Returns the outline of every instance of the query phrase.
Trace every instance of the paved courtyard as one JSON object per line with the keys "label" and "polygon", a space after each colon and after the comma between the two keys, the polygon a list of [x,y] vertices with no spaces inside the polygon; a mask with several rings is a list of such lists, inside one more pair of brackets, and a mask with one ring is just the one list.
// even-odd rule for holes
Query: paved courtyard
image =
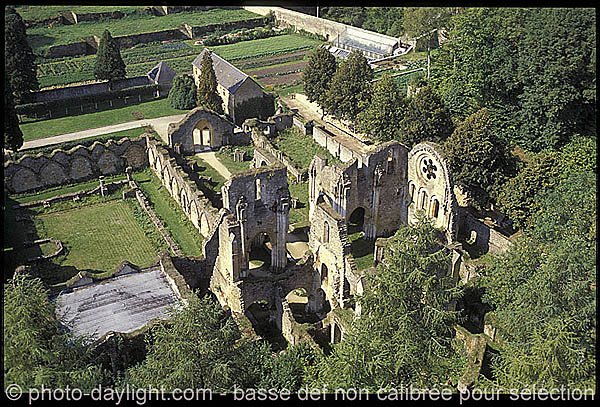
{"label": "paved courtyard", "polygon": [[70,323],[72,329],[76,336],[87,335],[94,341],[110,331],[125,333],[132,332],[144,326],[153,319],[169,319],[169,308],[178,308],[181,304],[181,300],[172,289],[159,267],[154,267],[149,269],[112,278],[105,281],[78,288],[69,293],[63,294],[57,298],[56,311],[58,317],[63,317],[65,322]]}

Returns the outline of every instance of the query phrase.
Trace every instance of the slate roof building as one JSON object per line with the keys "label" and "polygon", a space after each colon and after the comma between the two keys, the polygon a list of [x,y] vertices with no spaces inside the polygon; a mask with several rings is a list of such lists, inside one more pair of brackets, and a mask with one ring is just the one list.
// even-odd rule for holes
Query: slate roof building
{"label": "slate roof building", "polygon": [[150,80],[156,84],[170,82],[172,82],[177,73],[167,64],[163,61],[161,61],[148,72],[147,75],[150,79]]}
{"label": "slate roof building", "polygon": [[[218,56],[213,52],[211,52],[212,61],[217,81],[217,91],[222,100],[225,114],[232,118],[235,123],[239,122],[236,116],[236,107],[245,101],[255,98],[263,98],[263,89],[249,76],[235,67],[227,61]],[[198,85],[202,58],[207,51],[206,47],[192,63],[193,67],[193,76],[197,86]]]}

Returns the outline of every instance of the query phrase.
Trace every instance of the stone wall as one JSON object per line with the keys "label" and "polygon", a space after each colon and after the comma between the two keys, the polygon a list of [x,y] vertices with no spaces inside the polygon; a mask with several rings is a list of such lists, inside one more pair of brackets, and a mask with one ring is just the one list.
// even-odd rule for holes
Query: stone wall
{"label": "stone wall", "polygon": [[321,126],[315,125],[312,130],[312,136],[314,141],[321,146],[325,148],[335,157],[339,159],[343,162],[347,162],[355,158],[361,162],[362,158],[360,154],[343,145],[336,140],[334,135]]}
{"label": "stone wall", "polygon": [[296,167],[289,157],[272,145],[270,141],[256,129],[252,129],[252,140],[255,147],[255,156],[253,164],[256,169],[264,165],[280,164],[286,167],[288,171],[294,178],[296,182],[301,182],[307,179],[307,169],[302,170]]}
{"label": "stone wall", "polygon": [[146,134],[140,137],[135,139],[123,138],[116,142],[109,140],[104,143],[96,142],[89,147],[79,146],[66,150],[58,149],[49,154],[24,155],[16,161],[8,161],[4,163],[4,184],[7,191],[12,194],[30,192],[55,186],[81,182],[102,175],[111,175],[125,172],[125,167],[131,167],[135,170],[139,170],[149,166],[146,151]]}
{"label": "stone wall", "polygon": [[474,245],[480,249],[484,253],[501,254],[508,250],[513,243],[510,239],[499,231],[481,221],[472,215],[466,208],[460,207],[459,210],[459,228],[461,236],[467,239],[475,238]]}
{"label": "stone wall", "polygon": [[205,238],[210,238],[217,228],[219,219],[219,210],[212,205],[210,201],[202,192],[190,178],[189,174],[178,164],[176,160],[167,149],[157,141],[152,139],[148,138],[147,143],[147,158],[150,166],[175,201],[179,204],[183,211],[192,223]]}

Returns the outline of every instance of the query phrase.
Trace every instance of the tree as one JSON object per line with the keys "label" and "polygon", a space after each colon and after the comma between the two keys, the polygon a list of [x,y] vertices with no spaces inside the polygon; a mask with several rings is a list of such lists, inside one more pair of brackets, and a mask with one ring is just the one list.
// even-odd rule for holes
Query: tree
{"label": "tree", "polygon": [[128,384],[138,387],[146,387],[150,385],[156,388],[163,386],[168,391],[175,389],[195,388],[210,389],[214,391],[232,391],[234,383],[238,388],[248,388],[256,386],[264,375],[264,370],[270,355],[269,346],[261,342],[243,339],[235,322],[211,297],[206,296],[201,299],[196,297],[191,298],[184,309],[176,313],[167,325],[158,325],[152,328],[147,341],[147,356],[143,362],[127,370],[122,386]]}
{"label": "tree", "polygon": [[326,100],[327,93],[330,87],[331,81],[336,70],[337,66],[335,58],[325,47],[318,47],[310,54],[308,62],[303,72],[302,77],[305,92],[307,97],[310,102],[316,101],[323,110]]}
{"label": "tree", "polygon": [[555,388],[562,385],[582,388],[593,387],[595,382],[596,283],[596,253],[597,247],[596,176],[590,171],[578,171],[570,174],[553,189],[540,196],[538,210],[532,221],[532,226],[517,243],[483,270],[480,285],[486,290],[482,300],[493,307],[497,326],[502,332],[503,341],[498,356],[492,360],[493,382],[504,388],[521,388],[528,386]]}
{"label": "tree", "polygon": [[168,99],[170,106],[175,109],[186,110],[190,110],[196,107],[196,97],[197,89],[193,77],[188,74],[183,74],[174,78],[172,86],[169,92]]}
{"label": "tree", "polygon": [[5,10],[5,74],[8,78],[8,82],[14,95],[14,99],[17,104],[24,103],[28,93],[39,89],[39,83],[37,79],[37,67],[35,63],[35,56],[27,41],[26,29],[23,21],[20,15],[16,12],[14,8],[7,7]]}
{"label": "tree", "polygon": [[453,27],[449,34],[449,40],[444,43],[433,64],[431,82],[453,114],[461,119],[484,107],[488,108],[497,135],[530,151],[557,150],[575,134],[591,137],[595,137],[595,13],[590,9],[563,8],[559,9],[493,8],[472,8],[452,18]]}
{"label": "tree", "polygon": [[399,134],[401,121],[404,113],[406,102],[400,93],[396,84],[389,74],[384,74],[383,78],[373,84],[370,102],[365,104],[362,109],[357,118],[357,126],[358,130],[371,136],[378,141],[388,141],[402,138]]}
{"label": "tree", "polygon": [[201,61],[201,66],[199,75],[199,79],[197,87],[197,106],[203,106],[220,114],[223,114],[222,100],[217,92],[217,81],[212,62],[211,51],[207,49]]}
{"label": "tree", "polygon": [[430,77],[431,56],[430,58],[431,44],[434,39],[434,35],[437,35],[437,30],[443,28],[449,18],[449,14],[447,9],[438,7],[412,7],[406,9],[404,13],[403,22],[404,31],[415,38],[423,38],[427,45],[427,79],[431,78]]}
{"label": "tree", "polygon": [[23,135],[21,130],[20,130],[18,118],[14,108],[13,95],[11,90],[9,81],[6,75],[4,77],[4,100],[5,102],[4,107],[5,111],[4,132],[4,144],[12,150],[16,152],[23,144]]}
{"label": "tree", "polygon": [[364,295],[358,298],[362,311],[360,317],[355,319],[349,316],[350,329],[345,332],[343,340],[334,346],[332,353],[319,366],[318,386],[325,384],[331,389],[340,388],[364,388],[374,391],[384,388],[397,388],[411,385],[417,388],[431,388],[444,385],[450,377],[456,379],[461,372],[464,362],[461,351],[453,346],[455,334],[454,325],[458,320],[459,312],[448,310],[448,305],[460,297],[461,291],[447,273],[450,256],[442,247],[439,233],[422,216],[415,225],[401,227],[389,242],[386,251],[384,262],[379,265],[376,273],[368,275]]}
{"label": "tree", "polygon": [[109,31],[105,29],[99,44],[94,67],[94,76],[99,80],[106,80],[111,81],[125,78],[126,74],[125,64],[121,56],[118,42],[113,39]]}
{"label": "tree", "polygon": [[486,109],[484,108],[470,116],[458,126],[444,144],[444,148],[449,167],[454,183],[462,186],[472,195],[474,206],[480,209],[489,209],[490,203],[496,202],[500,187],[514,171],[514,162],[505,144],[493,134],[491,120]]}
{"label": "tree", "polygon": [[47,291],[39,278],[33,278],[26,273],[16,272],[11,280],[4,285],[3,312],[3,333],[4,379],[7,384],[18,384],[22,389],[39,388],[43,385],[46,389],[61,388],[68,386],[79,388],[83,391],[90,391],[103,381],[104,373],[100,366],[93,363],[92,349],[84,344],[85,338],[75,338],[55,316],[54,303],[49,300]]}
{"label": "tree", "polygon": [[498,206],[514,223],[517,227],[522,228],[527,226],[531,218],[538,211],[538,196],[555,187],[559,179],[560,174],[559,163],[559,155],[554,152],[549,153],[540,153],[533,156],[530,162],[526,163],[518,172],[516,176],[509,179],[501,188],[498,198]]}
{"label": "tree", "polygon": [[307,386],[312,383],[315,367],[324,356],[320,348],[315,349],[305,342],[289,347],[274,358],[269,359],[267,366],[265,370],[265,374],[258,388],[271,389],[286,389],[293,393],[297,393],[302,387]]}
{"label": "tree", "polygon": [[369,100],[370,92],[370,82],[373,78],[373,72],[366,59],[359,51],[353,51],[341,64],[336,71],[332,79],[325,106],[328,111],[341,118],[354,120],[359,112],[362,105]]}
{"label": "tree", "polygon": [[399,124],[400,130],[399,140],[408,146],[411,147],[423,141],[443,142],[451,135],[454,126],[451,120],[449,111],[444,105],[440,98],[428,85],[420,89],[417,93],[410,98],[404,111],[404,115]]}

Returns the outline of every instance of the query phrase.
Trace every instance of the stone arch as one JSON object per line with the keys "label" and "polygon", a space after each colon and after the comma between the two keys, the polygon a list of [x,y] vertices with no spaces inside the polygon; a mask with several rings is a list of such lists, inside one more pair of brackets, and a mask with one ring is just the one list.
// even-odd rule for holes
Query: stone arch
{"label": "stone arch", "polygon": [[184,188],[181,188],[180,195],[180,203],[182,208],[184,212],[185,213],[189,215],[190,213],[189,201],[186,193]]}
{"label": "stone arch", "polygon": [[350,213],[347,223],[348,233],[351,234],[363,230],[368,213],[364,207],[359,206],[355,208]]}
{"label": "stone arch", "polygon": [[198,107],[188,112],[182,120],[169,126],[168,135],[169,144],[172,148],[177,144],[181,145],[184,152],[191,153],[201,151],[206,148],[211,148],[220,147],[229,135],[233,135],[234,124],[225,118],[212,111],[202,107]]}
{"label": "stone arch", "polygon": [[21,168],[12,176],[11,183],[12,189],[15,193],[19,193],[40,188],[42,185],[37,175],[31,170],[27,168]]}
{"label": "stone arch", "polygon": [[427,211],[428,199],[427,191],[423,188],[422,187],[419,191],[418,200],[418,204],[417,209]]}
{"label": "stone arch", "polygon": [[431,218],[436,219],[439,217],[440,205],[439,198],[435,195],[433,195],[430,200],[430,202],[428,214]]}
{"label": "stone arch", "polygon": [[179,186],[175,177],[174,176],[171,180],[171,195],[175,201],[179,203]]}
{"label": "stone arch", "polygon": [[212,147],[213,143],[212,144],[214,131],[212,127],[209,122],[205,119],[201,119],[197,121],[192,130],[192,136],[194,148],[194,152],[203,151],[204,149]]}
{"label": "stone arch", "polygon": [[203,211],[200,217],[200,232],[204,237],[208,237],[210,232],[210,227],[209,222],[207,216]]}
{"label": "stone arch", "polygon": [[201,226],[199,213],[196,202],[195,201],[191,201],[190,206],[190,218],[191,222],[195,225],[197,229],[200,229],[200,225]]}
{"label": "stone arch", "polygon": [[407,201],[410,206],[413,203],[415,203],[415,196],[416,186],[414,182],[415,181],[410,180],[408,183],[408,191],[409,191],[408,195],[408,199]]}
{"label": "stone arch", "polygon": [[89,159],[83,156],[79,156],[74,158],[71,162],[70,177],[75,180],[80,180],[85,179],[89,177],[93,174],[92,165]]}
{"label": "stone arch", "polygon": [[140,145],[132,144],[126,150],[123,155],[125,161],[125,165],[131,167],[135,170],[143,168],[146,164],[146,159],[145,148]]}
{"label": "stone arch", "polygon": [[108,150],[105,150],[102,154],[98,160],[98,167],[102,175],[108,175],[117,173],[122,168],[121,161],[115,154]]}
{"label": "stone arch", "polygon": [[41,181],[44,186],[50,186],[59,185],[65,183],[68,179],[65,169],[59,164],[55,162],[50,161],[45,165],[41,168],[39,172]]}

